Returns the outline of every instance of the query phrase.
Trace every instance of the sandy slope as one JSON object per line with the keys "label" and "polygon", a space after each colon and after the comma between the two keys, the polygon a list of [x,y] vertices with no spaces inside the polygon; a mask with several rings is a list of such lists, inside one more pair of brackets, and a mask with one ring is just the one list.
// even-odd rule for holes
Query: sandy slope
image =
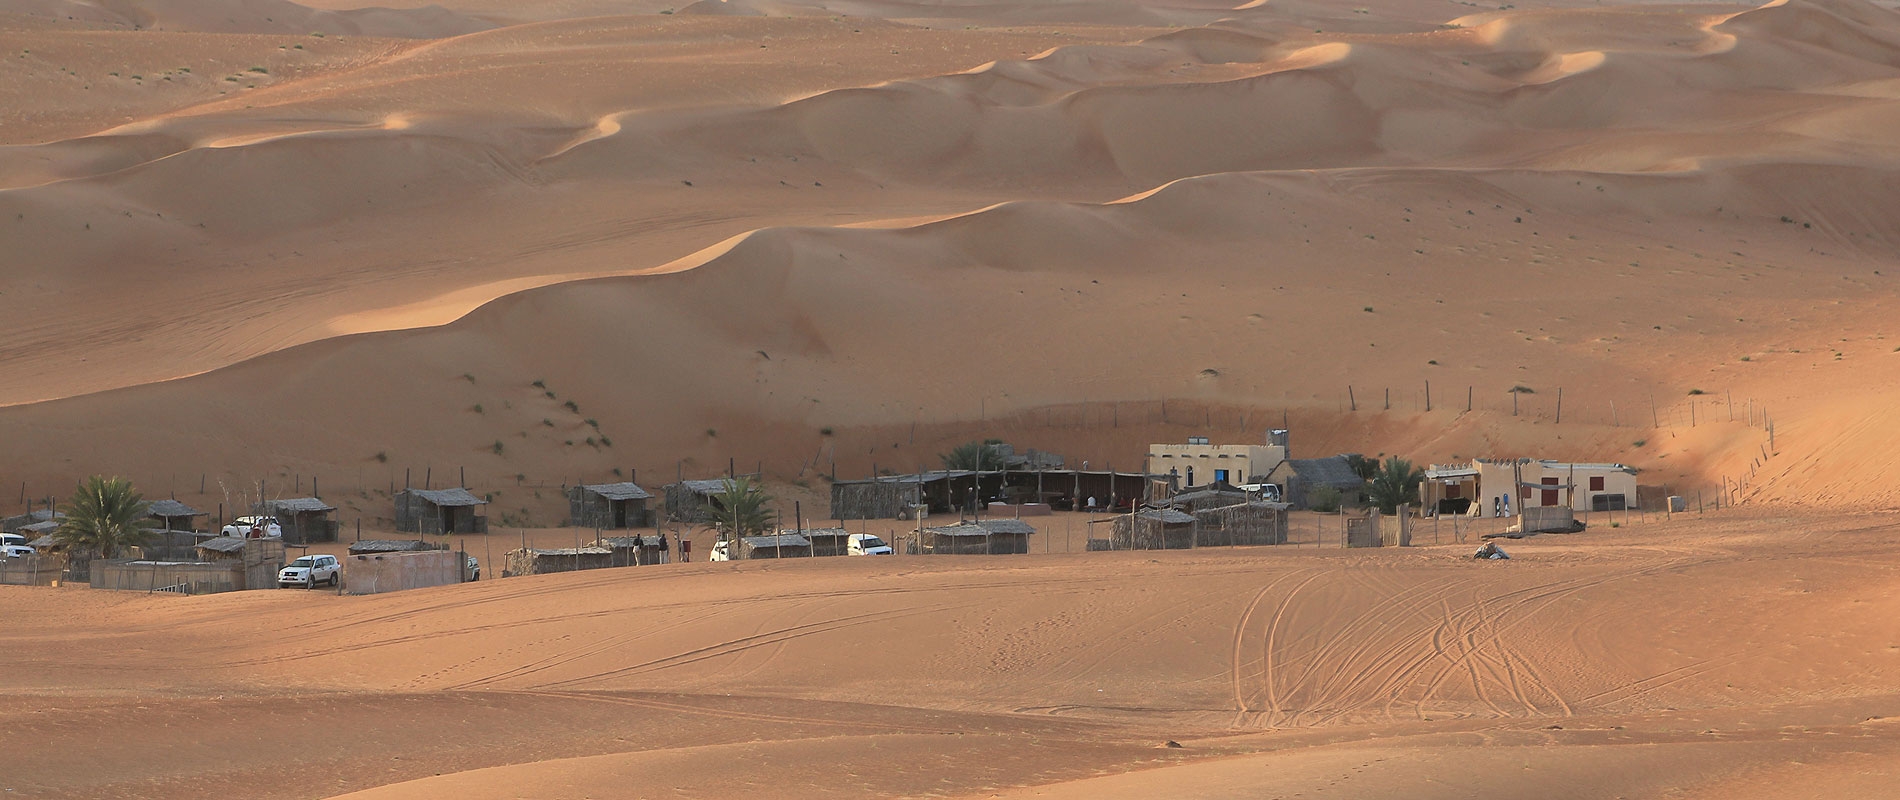
{"label": "sandy slope", "polygon": [[[1780,431],[1855,429],[1875,465],[1894,450],[1875,409],[1893,366],[1884,338],[1895,242],[1891,142],[1900,14],[1859,2],[1490,12],[1418,26],[1419,7],[1347,13],[1398,27],[1341,34],[1296,27],[1286,7],[1130,6],[1166,19],[1129,20],[1109,6],[1092,23],[1189,25],[1172,31],[1066,23],[1061,29],[931,24],[927,13],[979,14],[970,7],[882,5],[772,18],[733,13],[570,19],[600,9],[551,3],[495,29],[429,41],[19,29],[14,39],[51,42],[15,95],[71,104],[19,130],[0,158],[0,218],[14,315],[0,340],[9,369],[1,417],[33,495],[102,465],[152,482],[182,470],[253,485],[261,473],[351,475],[362,490],[395,458],[554,481],[565,474],[748,455],[794,475],[810,466],[815,429],[919,424],[979,432],[989,417],[1090,400],[1185,399],[1319,416],[1339,409],[1345,386],[1396,387],[1421,412],[1424,380],[1491,398],[1514,385],[1568,389],[1573,408],[1673,406],[1695,388],[1774,407]],[[198,69],[170,96],[120,85],[105,106],[58,88],[126,63],[89,47],[103,35],[221,65],[266,60],[232,84]],[[1798,436],[1758,498],[1898,500],[1828,436]],[[1712,485],[1760,464],[1755,435],[1663,462],[1652,432],[1577,433],[1596,452]],[[1448,415],[1397,444],[1329,434],[1306,440],[1317,453],[1352,447],[1441,458],[1486,446],[1487,426],[1457,434]],[[1099,462],[1132,458],[1135,436],[1111,433],[1070,453]],[[566,444],[584,417],[635,456]],[[178,465],[160,438],[220,442],[200,464]],[[530,382],[552,382],[586,411],[567,419]],[[830,447],[851,472],[869,468],[878,445]],[[347,419],[355,431],[312,443],[297,432]],[[883,463],[928,462],[912,436]],[[838,227],[954,217],[880,232]],[[148,432],[131,448],[110,438],[127,423]],[[439,331],[335,337],[455,322]],[[147,383],[217,369],[181,384]]]}
{"label": "sandy slope", "polygon": [[[1743,517],[1667,522],[1514,543],[1511,563],[1471,563],[1460,545],[1385,553],[1299,549],[680,565],[505,580],[363,599],[290,591],[178,599],[8,587],[7,602],[33,602],[47,613],[8,617],[0,659],[7,695],[0,741],[27,758],[6,779],[22,797],[189,796],[215,789],[283,797],[638,797],[665,789],[683,797],[988,795],[1035,797],[1258,796],[1300,792],[1322,796],[1786,796],[1783,790],[1868,789],[1895,775],[1896,644],[1888,601],[1896,576],[1890,517]],[[104,737],[129,743],[108,753],[80,744]],[[36,698],[67,697],[52,711]]]}

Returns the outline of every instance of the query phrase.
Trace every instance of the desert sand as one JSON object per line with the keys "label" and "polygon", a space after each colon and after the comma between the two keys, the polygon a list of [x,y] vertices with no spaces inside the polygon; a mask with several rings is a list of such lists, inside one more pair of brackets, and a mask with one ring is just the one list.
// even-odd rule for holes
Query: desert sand
{"label": "desert sand", "polygon": [[1285,425],[1297,456],[1545,457],[1630,463],[1647,483],[1740,503],[1712,514],[1524,543],[1510,564],[1471,564],[1470,541],[1381,554],[1314,549],[1137,555],[1074,552],[1073,539],[1022,558],[663,567],[513,579],[378,598],[273,591],[188,599],[0,586],[0,743],[18,758],[0,788],[43,797],[835,797],[1827,797],[1880,795],[1896,775],[1893,509],[1900,509],[1900,314],[1900,10],[1873,0],[1777,0],[1763,4],[1038,0],[396,0],[0,0],[0,511],[42,503],[96,472],[229,516],[258,498],[323,494],[348,530],[388,531],[392,489],[462,483],[493,497],[494,541],[569,545],[564,486],[633,477],[644,485],[760,469],[785,510],[824,519],[827,478],[932,468],[957,442],[993,435],[1103,468],[1138,469],[1147,444],[1197,435],[1244,443]]}

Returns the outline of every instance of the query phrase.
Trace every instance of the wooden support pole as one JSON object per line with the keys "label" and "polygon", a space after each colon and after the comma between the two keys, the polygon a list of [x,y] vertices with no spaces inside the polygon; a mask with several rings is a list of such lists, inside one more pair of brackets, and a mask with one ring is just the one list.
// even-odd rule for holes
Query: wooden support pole
{"label": "wooden support pole", "polygon": [[1356,400],[1351,384],[1348,387],[1350,410],[1357,412],[1356,411]]}
{"label": "wooden support pole", "polygon": [[1563,390],[1560,386],[1558,390],[1556,405],[1555,423],[1560,424],[1561,420]]}
{"label": "wooden support pole", "polygon": [[1425,411],[1429,413],[1432,409],[1430,386],[1429,380],[1424,382]]}

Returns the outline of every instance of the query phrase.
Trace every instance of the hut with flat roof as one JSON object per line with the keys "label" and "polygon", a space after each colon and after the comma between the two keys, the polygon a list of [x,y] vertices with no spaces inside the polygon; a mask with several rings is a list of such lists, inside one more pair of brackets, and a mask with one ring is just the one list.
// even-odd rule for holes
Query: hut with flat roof
{"label": "hut with flat roof", "polygon": [[50,509],[29,510],[24,514],[7,517],[0,520],[0,532],[11,533],[20,533],[26,526],[63,519],[65,515]]}
{"label": "hut with flat roof", "polygon": [[318,498],[292,498],[265,501],[254,506],[254,513],[274,517],[279,523],[284,541],[293,544],[336,541],[340,525],[330,517],[336,509]]}
{"label": "hut with flat roof", "polygon": [[1012,554],[1029,552],[1029,538],[1035,531],[1033,527],[1015,518],[961,523],[956,525],[927,528],[923,531],[922,544],[923,552],[935,554]]}
{"label": "hut with flat roof", "polygon": [[1186,549],[1194,546],[1195,515],[1172,508],[1144,510],[1135,514],[1118,516],[1113,520],[1111,545],[1112,549]]}
{"label": "hut with flat roof", "polygon": [[549,549],[529,548],[512,550],[505,554],[503,577],[545,574],[612,567],[613,552],[607,547],[585,546],[576,548],[559,548]]}
{"label": "hut with flat roof", "polygon": [[1365,482],[1354,470],[1346,455],[1312,459],[1288,459],[1275,468],[1267,480],[1282,487],[1282,498],[1296,508],[1304,509],[1310,506],[1309,493],[1324,486],[1338,491],[1342,506],[1358,505],[1362,500]]}
{"label": "hut with flat roof", "polygon": [[446,544],[434,543],[418,540],[359,540],[351,542],[347,550],[348,554],[354,555],[445,550],[449,548]]}
{"label": "hut with flat roof", "polygon": [[654,565],[668,563],[670,559],[666,537],[662,534],[618,537],[601,537],[594,542],[592,546],[605,548],[611,551],[610,565],[616,567]]}
{"label": "hut with flat roof", "polygon": [[395,495],[395,526],[398,531],[437,535],[458,534],[484,534],[488,532],[487,518],[480,510],[488,501],[463,488],[459,487],[441,490],[407,488]]}
{"label": "hut with flat roof", "polygon": [[845,528],[820,528],[818,529],[784,530],[780,533],[794,533],[802,536],[809,540],[811,548],[811,555],[818,557],[848,555],[850,533]]}
{"label": "hut with flat roof", "polygon": [[[724,493],[730,478],[723,478],[681,481],[663,486],[664,506],[669,519],[689,523],[702,523],[712,521],[707,508],[716,506],[716,497]],[[756,484],[759,478],[756,474],[736,476],[750,479]]]}
{"label": "hut with flat roof", "polygon": [[158,522],[153,527],[164,530],[194,532],[200,529],[196,519],[209,516],[208,512],[199,511],[174,499],[154,500],[150,505],[150,516]]}
{"label": "hut with flat roof", "polygon": [[571,525],[606,530],[655,527],[654,513],[649,507],[651,493],[631,482],[573,486],[568,491]]}
{"label": "hut with flat roof", "polygon": [[746,560],[809,557],[812,555],[812,542],[805,537],[794,533],[782,533],[774,535],[741,537],[728,546],[732,560]]}

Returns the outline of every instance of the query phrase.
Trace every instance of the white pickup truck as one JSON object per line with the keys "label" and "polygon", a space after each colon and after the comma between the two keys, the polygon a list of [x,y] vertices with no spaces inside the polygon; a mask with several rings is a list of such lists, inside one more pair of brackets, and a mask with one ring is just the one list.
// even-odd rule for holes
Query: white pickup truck
{"label": "white pickup truck", "polygon": [[277,580],[279,588],[289,588],[293,587],[312,588],[320,584],[332,586],[340,584],[341,568],[337,557],[329,555],[306,555],[296,559],[279,572]]}
{"label": "white pickup truck", "polygon": [[264,516],[240,516],[220,529],[223,536],[238,538],[282,538],[282,531],[280,525],[274,517]]}

